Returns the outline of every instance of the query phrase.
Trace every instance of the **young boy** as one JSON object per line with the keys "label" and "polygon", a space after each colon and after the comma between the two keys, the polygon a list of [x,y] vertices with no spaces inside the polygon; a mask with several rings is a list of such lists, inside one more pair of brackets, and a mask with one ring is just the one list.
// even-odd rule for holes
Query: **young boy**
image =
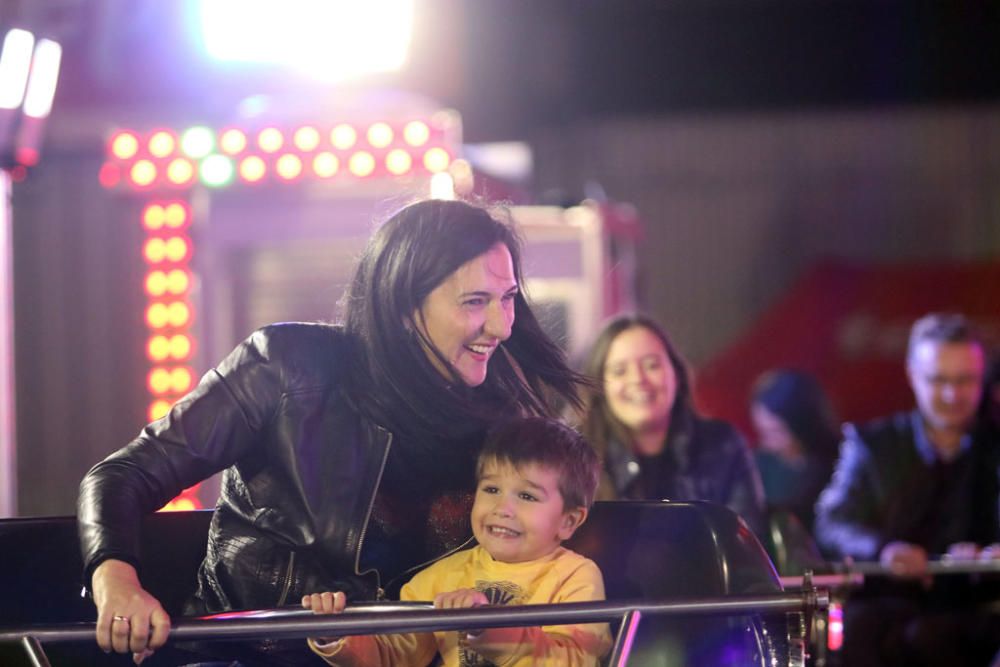
{"label": "young boy", "polygon": [[[478,546],[447,556],[416,575],[401,589],[401,600],[433,600],[435,608],[461,608],[492,604],[539,604],[604,600],[604,586],[599,568],[590,560],[560,545],[585,521],[596,490],[600,467],[594,451],[580,435],[555,420],[533,417],[508,421],[490,434],[478,459],[476,495],[470,518]],[[310,647],[332,665],[408,665],[424,667],[439,652],[446,667],[502,665],[595,665],[611,644],[607,623],[577,625],[486,629],[472,633],[453,631],[346,637],[338,640],[309,639]],[[302,604],[318,613],[339,613],[346,606],[343,592],[305,595]]]}

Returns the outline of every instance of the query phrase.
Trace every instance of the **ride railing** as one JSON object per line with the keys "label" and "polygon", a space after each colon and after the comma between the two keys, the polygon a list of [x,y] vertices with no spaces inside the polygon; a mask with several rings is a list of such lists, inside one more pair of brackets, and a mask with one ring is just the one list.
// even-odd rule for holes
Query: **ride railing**
{"label": "ride railing", "polygon": [[842,662],[837,657],[843,646],[847,630],[844,624],[844,610],[854,595],[865,593],[873,587],[883,587],[890,582],[921,581],[925,591],[935,588],[944,580],[964,580],[983,592],[989,587],[994,593],[985,595],[986,602],[972,603],[978,615],[1000,615],[1000,559],[984,560],[963,559],[943,555],[931,557],[923,574],[905,577],[891,567],[876,561],[854,561],[828,562],[822,568],[822,574],[809,574],[805,576],[780,576],[779,580],[784,590],[791,591],[818,586],[827,591],[827,613],[813,616],[812,626],[808,630],[811,644],[808,650],[812,667],[824,667]]}
{"label": "ride railing", "polygon": [[[811,574],[807,577],[801,576],[780,576],[779,580],[785,589],[792,589],[807,585],[821,586],[827,588],[851,588],[863,586],[866,580],[901,577],[900,573],[891,567],[876,561],[849,561],[828,563],[829,572],[824,574]],[[963,559],[942,556],[929,560],[924,574],[931,577],[946,575],[1000,575],[1000,559],[981,560]]]}
{"label": "ride railing", "polygon": [[[801,614],[807,618],[826,609],[829,601],[827,591],[808,586],[796,592],[725,596],[662,601],[609,601],[453,609],[435,609],[428,603],[360,603],[347,608],[342,615],[317,615],[308,610],[278,609],[227,613],[204,617],[175,619],[169,638],[172,642],[228,640],[291,639],[315,636],[340,636],[558,625],[618,621],[616,640],[605,663],[610,667],[620,667],[628,664],[636,631],[644,616],[720,616],[774,614]],[[52,667],[42,645],[94,641],[95,623],[70,623],[0,628],[0,642],[19,643],[34,667]]]}

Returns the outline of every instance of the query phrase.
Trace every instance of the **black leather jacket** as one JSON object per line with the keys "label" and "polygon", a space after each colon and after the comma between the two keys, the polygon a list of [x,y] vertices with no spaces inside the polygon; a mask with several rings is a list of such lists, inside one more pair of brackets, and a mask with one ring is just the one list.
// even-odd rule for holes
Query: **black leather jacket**
{"label": "black leather jacket", "polygon": [[379,586],[378,574],[361,572],[360,555],[375,496],[392,442],[392,434],[358,416],[341,391],[351,345],[339,327],[319,324],[281,324],[262,328],[240,345],[164,418],[146,427],[135,440],[94,467],[82,481],[78,509],[80,539],[87,578],[103,559],[118,558],[141,567],[136,530],[141,517],[161,506],[182,490],[224,469],[220,498],[211,525],[206,558],[199,571],[199,600],[186,613],[281,606],[307,592],[344,589],[350,597],[374,597]]}
{"label": "black leather jacket", "polygon": [[915,421],[920,419],[919,412],[914,411],[895,414],[859,427],[846,424],[838,462],[832,480],[817,501],[815,528],[816,541],[831,557],[848,556],[864,560],[876,560],[886,543],[898,540],[918,544],[932,553],[942,553],[952,544],[968,540],[983,545],[1000,540],[1000,523],[998,519],[998,444],[971,432],[969,447],[944,469],[936,465],[936,456],[930,451],[921,452],[915,442]]}
{"label": "black leather jacket", "polygon": [[767,535],[763,491],[759,475],[746,442],[732,426],[725,422],[682,413],[671,426],[663,452],[660,456],[640,459],[626,445],[610,439],[605,457],[605,473],[599,493],[601,499],[640,499],[701,500],[725,505],[745,519],[750,528],[762,539]]}

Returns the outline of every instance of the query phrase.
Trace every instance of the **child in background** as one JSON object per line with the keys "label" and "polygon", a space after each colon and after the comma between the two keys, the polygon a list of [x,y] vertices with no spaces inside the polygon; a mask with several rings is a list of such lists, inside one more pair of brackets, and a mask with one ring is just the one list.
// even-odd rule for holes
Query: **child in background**
{"label": "child in background", "polygon": [[[594,496],[600,469],[595,452],[579,434],[555,420],[535,417],[511,420],[493,431],[487,439],[477,463],[477,488],[470,522],[479,545],[444,558],[414,576],[401,590],[402,601],[434,601],[435,608],[462,608],[493,604],[512,605],[604,600],[603,578],[596,563],[560,545],[585,521]],[[485,629],[473,632],[451,631],[309,639],[310,647],[332,665],[408,665],[424,667],[439,652],[445,666],[488,665],[595,665],[611,645],[607,623],[557,626]],[[302,605],[318,613],[340,613],[345,607],[343,592],[326,592],[304,596]]]}

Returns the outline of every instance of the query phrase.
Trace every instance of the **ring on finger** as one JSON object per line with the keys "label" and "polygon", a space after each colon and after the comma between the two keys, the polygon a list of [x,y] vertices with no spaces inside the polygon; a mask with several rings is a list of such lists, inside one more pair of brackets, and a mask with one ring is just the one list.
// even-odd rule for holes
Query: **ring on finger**
{"label": "ring on finger", "polygon": [[114,615],[113,617],[113,621],[119,621],[130,622],[130,621],[129,617],[121,615]]}

